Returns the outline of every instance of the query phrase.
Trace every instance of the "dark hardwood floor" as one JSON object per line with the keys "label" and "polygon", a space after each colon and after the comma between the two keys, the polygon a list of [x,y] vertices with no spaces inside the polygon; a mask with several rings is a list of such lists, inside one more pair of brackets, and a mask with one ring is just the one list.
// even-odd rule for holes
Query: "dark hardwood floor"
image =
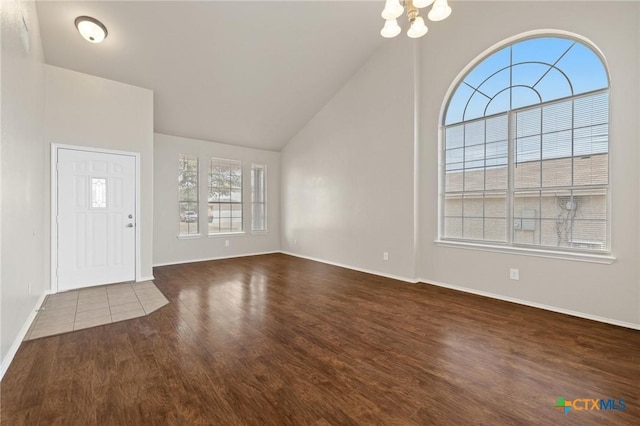
{"label": "dark hardwood floor", "polygon": [[[277,425],[406,425],[527,424],[586,425],[591,424],[640,425],[640,332],[422,284],[410,284],[278,254],[155,268],[155,282],[171,303],[146,317],[23,343],[1,384],[1,419],[3,425],[136,425],[140,424]],[[566,414],[553,407],[559,399],[624,399],[626,410],[571,410]]]}

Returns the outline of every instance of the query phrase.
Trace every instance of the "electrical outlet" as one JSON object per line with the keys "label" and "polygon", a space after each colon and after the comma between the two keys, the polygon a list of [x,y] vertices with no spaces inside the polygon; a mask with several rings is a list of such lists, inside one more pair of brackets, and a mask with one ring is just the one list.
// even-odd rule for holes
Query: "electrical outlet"
{"label": "electrical outlet", "polygon": [[383,252],[383,259],[384,261],[388,261],[389,259],[389,253],[387,252]]}
{"label": "electrical outlet", "polygon": [[229,247],[230,245],[230,244],[229,240],[225,240],[225,247]]}
{"label": "electrical outlet", "polygon": [[511,280],[519,280],[519,269],[511,268],[509,272],[509,276]]}

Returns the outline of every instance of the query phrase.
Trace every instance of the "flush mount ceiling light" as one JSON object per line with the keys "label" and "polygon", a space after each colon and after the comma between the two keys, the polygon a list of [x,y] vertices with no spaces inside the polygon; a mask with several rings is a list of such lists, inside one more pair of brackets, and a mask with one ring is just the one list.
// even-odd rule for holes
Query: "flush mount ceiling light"
{"label": "flush mount ceiling light", "polygon": [[406,6],[407,10],[407,16],[410,26],[407,35],[411,38],[418,38],[424,36],[428,30],[423,18],[419,15],[419,10],[418,10],[434,4],[427,16],[432,21],[440,21],[446,19],[451,13],[451,9],[448,4],[447,0],[386,0],[384,9],[381,15],[386,20],[383,28],[379,33],[386,38],[391,38],[395,37],[401,32],[401,28],[396,21],[403,13]]}
{"label": "flush mount ceiling light", "polygon": [[75,25],[82,37],[88,41],[92,43],[100,43],[106,38],[108,33],[106,27],[99,21],[91,17],[85,16],[80,16],[75,19]]}

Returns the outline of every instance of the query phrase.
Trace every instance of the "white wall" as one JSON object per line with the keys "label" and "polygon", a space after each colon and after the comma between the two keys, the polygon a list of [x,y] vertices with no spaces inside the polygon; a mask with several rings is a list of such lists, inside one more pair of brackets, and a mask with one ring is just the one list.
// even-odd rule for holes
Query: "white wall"
{"label": "white wall", "polygon": [[[411,48],[404,35],[385,44],[324,108],[285,148],[282,153],[283,221],[282,250],[340,264],[451,286],[628,325],[640,326],[639,168],[639,146],[640,5],[636,2],[553,2],[542,8],[538,2],[490,2],[456,2],[452,16],[442,23],[433,23],[428,34],[419,40],[418,93],[414,92]],[[527,31],[550,28],[572,32],[588,38],[602,50],[608,62],[612,78],[610,135],[613,250],[616,262],[606,265],[437,246],[438,156],[439,117],[447,90],[466,65],[485,50],[505,39]],[[412,227],[414,162],[412,123],[414,93],[419,97],[419,187],[418,224]],[[520,281],[509,281],[507,270],[512,267],[520,269]],[[382,262],[381,251],[390,251],[390,262]],[[415,255],[418,259],[418,273],[410,265]],[[420,246],[413,248],[412,240],[416,231]]]}
{"label": "white wall", "polygon": [[[391,275],[410,277],[414,275],[413,220],[413,46],[406,38],[399,38],[389,42],[370,59],[335,96],[282,151],[282,175],[283,189],[282,212],[282,249],[287,252]],[[389,252],[389,261],[383,261],[384,251]]]}
{"label": "white wall", "polygon": [[[154,265],[160,265],[278,251],[280,246],[280,153],[228,145],[212,142],[159,134],[154,135],[154,242],[153,257]],[[208,160],[213,157],[243,161],[243,187],[245,203],[243,210],[245,216],[244,225],[246,231],[242,234],[232,234],[213,236],[208,236],[206,231],[208,178]],[[199,212],[201,235],[197,237],[179,238],[178,181],[178,160],[180,153],[199,156],[200,207]],[[250,168],[252,163],[267,165],[267,209],[268,229],[267,233],[251,234],[250,229],[250,204],[245,201],[250,201]],[[229,247],[224,245],[228,239]]]}
{"label": "white wall", "polygon": [[[141,277],[148,280],[152,275],[153,226],[153,91],[57,67],[45,65],[46,83],[46,144],[55,143],[141,153],[140,186],[141,217],[137,222],[141,229]],[[50,209],[49,202],[45,208]]]}
{"label": "white wall", "polygon": [[[34,2],[3,2],[1,4],[1,37],[2,41],[1,86],[1,129],[1,192],[2,196],[1,219],[0,336],[0,379],[18,348],[30,316],[36,315],[34,309],[48,287],[45,268],[45,247],[49,241],[44,229],[45,187],[44,102],[44,81],[43,56],[36,11]],[[26,52],[21,40],[22,14],[23,10],[29,31],[30,53]]]}
{"label": "white wall", "polygon": [[[638,150],[640,135],[638,124],[640,97],[640,11],[638,2],[557,2],[541,8],[539,2],[472,2],[456,3],[452,17],[428,33],[422,44],[422,107],[423,111],[422,132],[424,185],[421,207],[422,246],[421,277],[426,281],[434,281],[553,307],[612,320],[640,325],[639,225],[638,220],[639,197]],[[439,116],[446,92],[458,73],[477,56],[498,42],[521,33],[538,29],[559,29],[578,34],[591,40],[605,55],[611,75],[611,96],[610,149],[613,255],[618,259],[611,265],[606,265],[441,247],[434,245],[437,235],[437,157]],[[520,281],[509,281],[509,267],[520,268]]]}

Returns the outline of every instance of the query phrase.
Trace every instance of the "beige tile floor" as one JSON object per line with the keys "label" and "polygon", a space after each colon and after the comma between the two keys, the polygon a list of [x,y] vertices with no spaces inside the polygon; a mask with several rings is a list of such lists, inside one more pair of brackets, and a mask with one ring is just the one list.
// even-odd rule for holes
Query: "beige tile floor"
{"label": "beige tile floor", "polygon": [[148,315],[152,312],[169,303],[152,281],[136,283],[131,282],[86,288],[47,296],[24,340],[30,340],[97,326]]}

